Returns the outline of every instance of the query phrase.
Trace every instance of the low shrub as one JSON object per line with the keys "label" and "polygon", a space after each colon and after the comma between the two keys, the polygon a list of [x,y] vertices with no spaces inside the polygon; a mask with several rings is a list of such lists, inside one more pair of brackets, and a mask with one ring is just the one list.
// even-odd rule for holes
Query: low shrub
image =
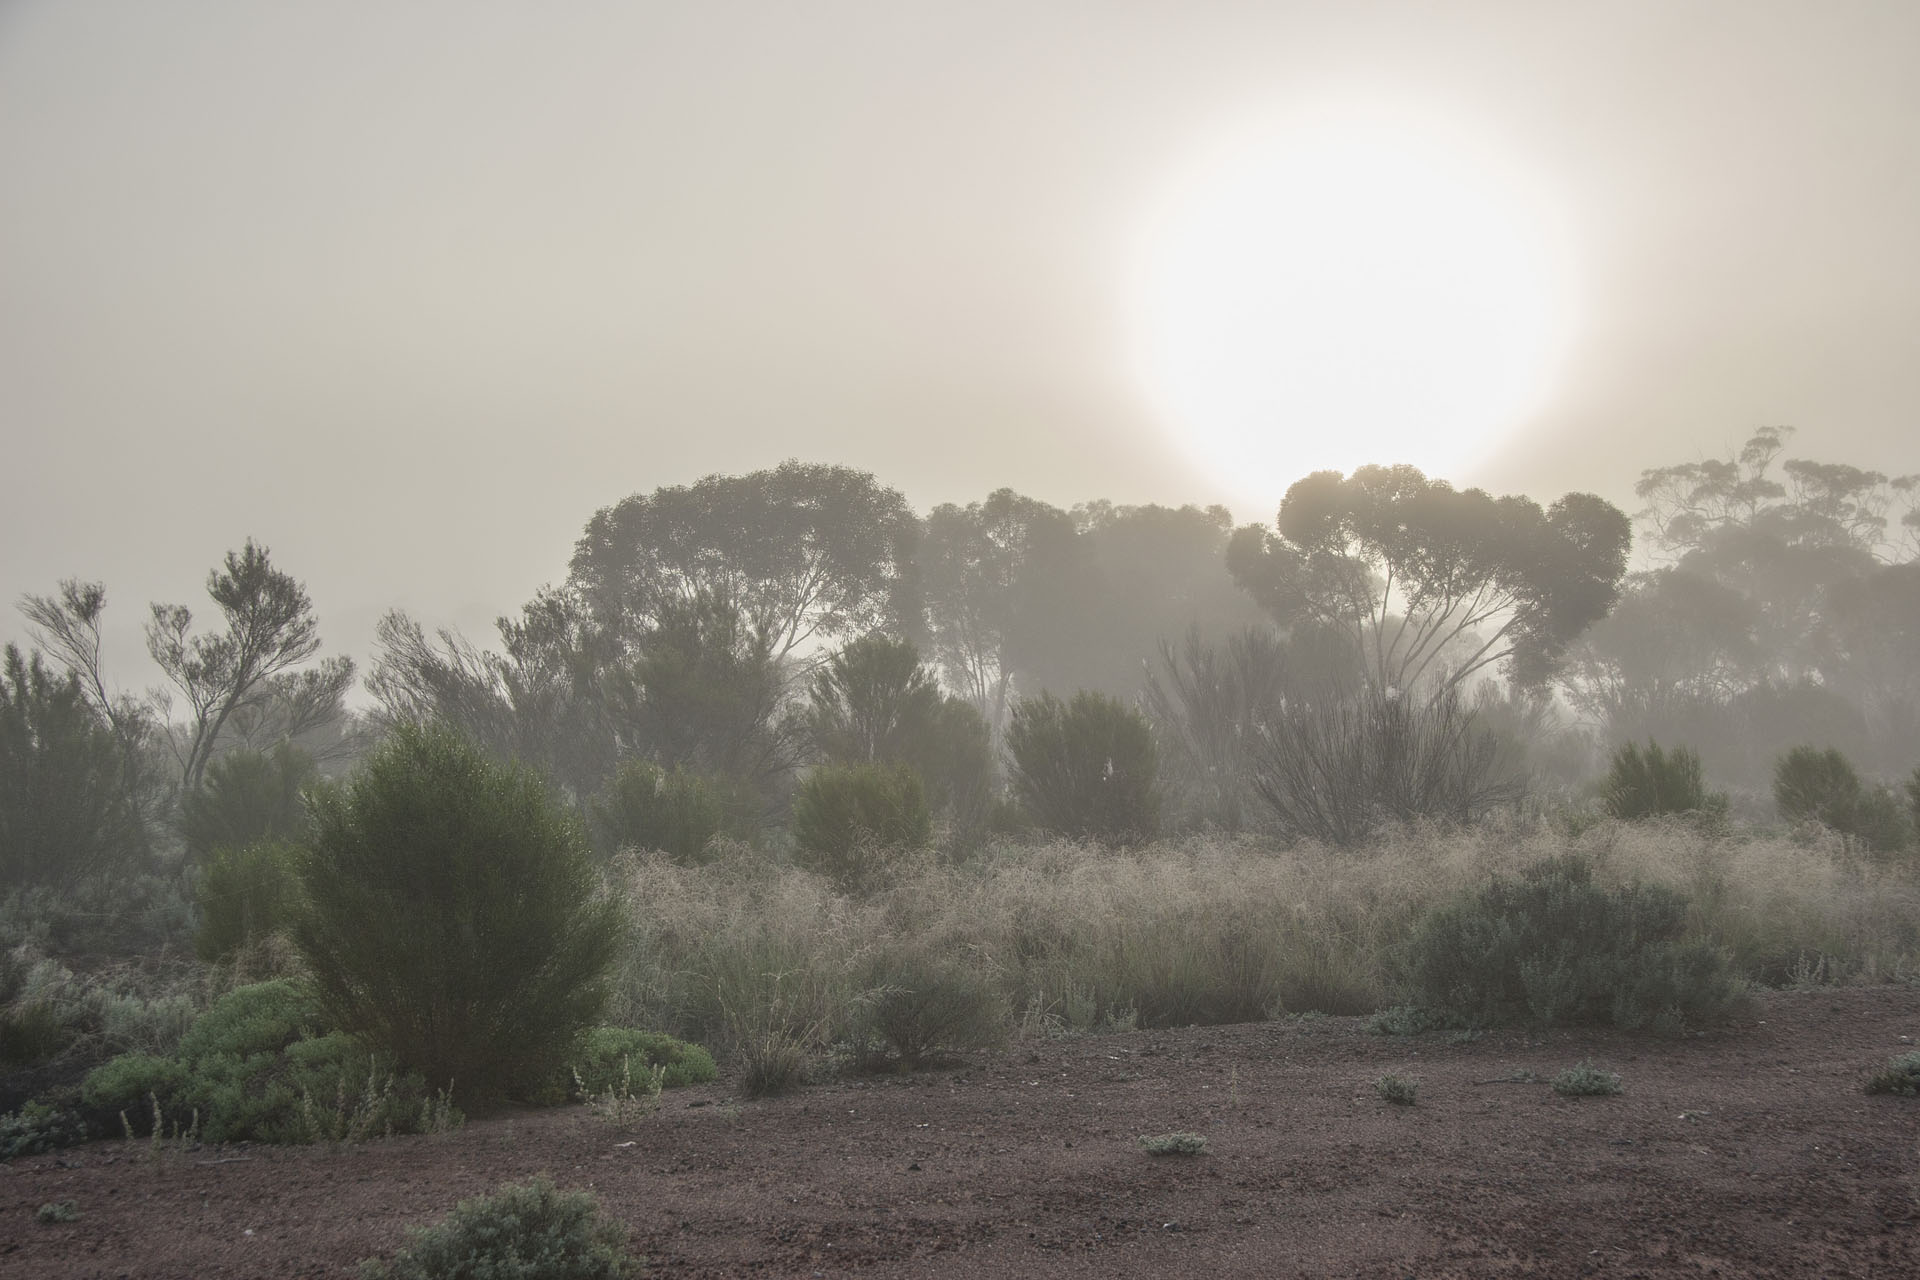
{"label": "low shrub", "polygon": [[493,1195],[462,1201],[448,1217],[434,1226],[412,1229],[408,1245],[388,1264],[372,1258],[361,1265],[362,1280],[609,1280],[637,1273],[638,1264],[627,1252],[627,1228],[600,1217],[596,1199],[588,1192],[560,1192],[547,1175],[540,1175],[525,1183],[506,1185]]}
{"label": "low shrub", "polygon": [[1415,931],[1409,947],[1411,983],[1420,1005],[1473,1026],[1525,1022],[1540,1026],[1596,1024],[1673,1033],[1694,1023],[1723,1019],[1736,1008],[1743,991],[1722,949],[1707,941],[1688,938],[1688,903],[1682,894],[1653,884],[1606,889],[1592,883],[1589,864],[1577,858],[1557,858],[1535,865],[1516,879],[1499,878],[1473,896],[1432,912]]}
{"label": "low shrub", "polygon": [[1920,1051],[1910,1051],[1890,1059],[1885,1067],[1871,1077],[1864,1088],[1868,1094],[1888,1094],[1911,1097],[1920,1095]]}
{"label": "low shrub", "polygon": [[1207,1138],[1203,1134],[1187,1131],[1180,1131],[1157,1135],[1143,1135],[1137,1138],[1138,1145],[1150,1156],[1196,1156],[1204,1153],[1208,1146]]}
{"label": "low shrub", "polygon": [[675,1088],[715,1080],[717,1071],[713,1058],[704,1048],[658,1033],[603,1025],[588,1032],[571,1065],[568,1085],[576,1100],[600,1096],[630,1080],[640,1078],[653,1068],[660,1068],[662,1088]]}
{"label": "low shrub", "polygon": [[280,841],[263,841],[241,847],[218,847],[211,852],[199,877],[196,894],[201,923],[194,940],[195,953],[204,963],[215,964],[285,928],[292,916],[297,893],[295,866],[299,851]]}
{"label": "low shrub", "polygon": [[1397,1105],[1410,1106],[1415,1104],[1417,1095],[1418,1081],[1391,1074],[1387,1074],[1380,1077],[1375,1083],[1376,1094],[1385,1101]]}
{"label": "low shrub", "polygon": [[89,1137],[83,1116],[42,1102],[30,1101],[17,1112],[0,1115],[0,1161],[79,1144]]}
{"label": "low shrub", "polygon": [[1913,825],[1898,798],[1889,788],[1864,785],[1846,757],[1837,748],[1794,747],[1776,763],[1774,782],[1775,803],[1783,819],[1816,822],[1857,841],[1875,853],[1893,853],[1903,848],[1913,839]]}
{"label": "low shrub", "polygon": [[1604,1070],[1590,1062],[1585,1061],[1559,1073],[1550,1081],[1554,1092],[1565,1097],[1607,1096],[1618,1095],[1623,1091],[1619,1075]]}
{"label": "low shrub", "polygon": [[877,887],[892,860],[902,851],[924,847],[931,839],[931,820],[921,780],[909,766],[864,764],[849,766],[821,766],[810,773],[794,798],[793,829],[796,862],[831,879],[844,892],[861,893]]}
{"label": "low shrub", "polygon": [[728,827],[728,799],[723,784],[679,768],[668,771],[648,760],[630,760],[624,763],[591,805],[594,829],[602,851],[610,853],[626,849],[658,851],[685,865],[707,861],[712,842]]}
{"label": "low shrub", "polygon": [[929,947],[904,940],[871,956],[864,971],[864,990],[855,1003],[853,1023],[855,1037],[867,1067],[894,1066],[908,1071],[952,1054],[990,1047],[1005,1041],[1010,1016],[1006,1000],[983,965],[968,957],[937,954]]}
{"label": "low shrub", "polygon": [[1728,809],[1728,796],[1706,790],[1699,754],[1683,746],[1666,751],[1650,739],[1644,751],[1635,743],[1627,742],[1614,751],[1602,794],[1602,806],[1609,815],[1626,822],[1664,815],[1698,814],[1723,818]]}
{"label": "low shrub", "polygon": [[184,1130],[197,1124],[200,1137],[213,1142],[245,1140],[279,1143],[356,1139],[380,1133],[429,1131],[448,1123],[445,1099],[432,1097],[418,1073],[401,1073],[390,1059],[369,1053],[349,1036],[324,1028],[312,998],[291,982],[281,980],[239,988],[214,1003],[186,1032],[174,1054],[126,1053],[91,1071],[82,1084],[81,1099],[96,1126],[110,1131],[119,1116],[130,1131],[146,1133],[157,1123]]}

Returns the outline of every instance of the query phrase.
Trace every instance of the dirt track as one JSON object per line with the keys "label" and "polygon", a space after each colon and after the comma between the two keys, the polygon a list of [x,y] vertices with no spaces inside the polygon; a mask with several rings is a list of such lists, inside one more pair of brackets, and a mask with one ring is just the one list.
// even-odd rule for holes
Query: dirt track
{"label": "dirt track", "polygon": [[[1368,1036],[1356,1019],[1323,1019],[1024,1043],[943,1072],[825,1083],[786,1099],[733,1103],[726,1083],[669,1094],[660,1112],[624,1130],[578,1108],[489,1118],[450,1135],[339,1148],[167,1151],[110,1141],[0,1165],[0,1277],[349,1277],[359,1258],[396,1249],[407,1225],[435,1220],[460,1199],[545,1169],[564,1187],[592,1187],[607,1212],[628,1224],[651,1275],[1077,1276],[1300,1275],[1920,1276],[1920,1100],[1864,1096],[1865,1075],[1920,1037],[1920,989],[1886,987],[1762,995],[1753,1017],[1720,1033],[1674,1042],[1599,1033],[1493,1034],[1467,1044]],[[1587,1057],[1622,1075],[1624,1096],[1573,1100],[1510,1076],[1550,1076]],[[1135,1137],[1178,1130],[1206,1134],[1208,1154],[1150,1158]],[[1372,1083],[1385,1072],[1420,1079],[1416,1106],[1380,1101]],[[71,1199],[83,1216],[72,1224],[37,1224],[38,1206]]]}

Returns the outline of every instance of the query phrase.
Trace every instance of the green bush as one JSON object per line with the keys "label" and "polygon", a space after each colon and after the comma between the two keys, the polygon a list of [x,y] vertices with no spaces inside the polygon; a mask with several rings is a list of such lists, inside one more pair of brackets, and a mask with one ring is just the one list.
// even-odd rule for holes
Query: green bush
{"label": "green bush", "polygon": [[44,884],[8,893],[0,903],[0,947],[30,942],[47,954],[69,957],[143,957],[192,947],[193,905],[180,876],[149,873],[99,873],[82,877],[60,889]]}
{"label": "green bush", "polygon": [[626,1251],[626,1228],[600,1218],[596,1199],[589,1192],[559,1192],[546,1174],[524,1183],[507,1185],[493,1195],[463,1201],[441,1224],[411,1230],[409,1244],[387,1265],[371,1259],[361,1264],[363,1280],[607,1280],[636,1273],[638,1265]]}
{"label": "green bush", "polygon": [[794,799],[793,828],[796,861],[828,877],[844,890],[856,892],[873,887],[893,854],[927,845],[932,833],[930,817],[920,777],[909,766],[868,764],[848,766],[821,766],[810,772]]}
{"label": "green bush", "polygon": [[1418,1081],[1393,1074],[1385,1074],[1375,1081],[1375,1090],[1379,1097],[1385,1101],[1398,1105],[1411,1106],[1415,1104],[1417,1097]]}
{"label": "green bush", "polygon": [[577,822],[557,806],[536,774],[494,762],[447,729],[402,726],[345,787],[322,787],[313,797],[314,834],[298,869],[304,904],[293,931],[325,1018],[460,1096],[483,1101],[538,1089],[567,1063],[581,1035],[603,1009],[622,927],[617,902],[597,895],[598,880]]}
{"label": "green bush", "polygon": [[1206,1152],[1208,1143],[1204,1135],[1187,1130],[1156,1135],[1141,1135],[1136,1140],[1139,1146],[1148,1154],[1154,1156],[1196,1156]]}
{"label": "green bush", "polygon": [[201,860],[221,848],[242,848],[263,842],[296,842],[306,833],[307,817],[301,792],[319,777],[312,757],[284,740],[270,753],[241,749],[228,751],[208,767],[201,785],[181,798],[181,832],[190,856]]}
{"label": "green bush", "polygon": [[1870,1078],[1864,1089],[1869,1094],[1890,1094],[1909,1097],[1920,1096],[1920,1051],[1910,1051],[1890,1059],[1885,1067]]}
{"label": "green bush", "polygon": [[625,761],[590,808],[602,849],[610,853],[624,849],[662,851],[678,863],[695,864],[706,861],[710,843],[728,826],[728,801],[722,784],[678,768],[667,772],[648,760]]}
{"label": "green bush", "polygon": [[1729,804],[1725,794],[1707,792],[1699,755],[1686,747],[1677,747],[1668,753],[1650,739],[1644,752],[1633,741],[1624,744],[1614,751],[1601,799],[1608,815],[1629,822],[1657,816],[1695,813],[1723,817]]}
{"label": "green bush", "polygon": [[41,1102],[29,1101],[17,1112],[0,1115],[0,1161],[80,1144],[88,1137],[83,1117]]}
{"label": "green bush", "polygon": [[1150,840],[1158,833],[1161,800],[1157,776],[1157,753],[1148,721],[1138,712],[1103,694],[1082,690],[1065,704],[1048,692],[1016,704],[1007,733],[1013,788],[1022,806],[1038,826],[1061,835],[1119,845]]}
{"label": "green bush", "polygon": [[127,1053],[93,1070],[82,1084],[81,1100],[97,1122],[110,1130],[120,1114],[135,1132],[150,1132],[158,1108],[161,1123],[185,1131],[197,1123],[200,1136],[209,1141],[305,1142],[431,1128],[438,1113],[419,1074],[400,1074],[391,1061],[372,1055],[343,1033],[323,1029],[313,1000],[290,981],[279,980],[236,989],[215,1003],[186,1031],[174,1056]]}
{"label": "green bush", "polygon": [[1774,782],[1775,801],[1782,817],[1794,821],[1816,821],[1836,832],[1855,839],[1874,852],[1889,853],[1905,847],[1912,838],[1912,826],[1897,797],[1888,789],[1864,786],[1848,759],[1836,748],[1795,747],[1776,763]]}
{"label": "green bush", "polygon": [[1913,830],[1920,835],[1920,767],[1916,767],[1912,775],[1905,784],[1905,790],[1908,802],[1908,815]]}
{"label": "green bush", "polygon": [[1736,1008],[1742,989],[1723,951],[1709,942],[1687,938],[1687,902],[1682,895],[1654,884],[1607,889],[1592,883],[1589,866],[1580,860],[1564,857],[1539,864],[1516,879],[1500,878],[1471,897],[1434,911],[1415,929],[1409,948],[1409,974],[1418,1003],[1443,1017],[1478,1026],[1525,1022],[1541,1026],[1593,1024],[1674,1032],[1694,1023],[1722,1019]]}
{"label": "green bush", "polygon": [[1005,1040],[1010,1016],[1005,999],[981,965],[959,956],[935,954],[929,947],[906,940],[869,957],[864,971],[864,991],[855,1003],[853,1027],[868,1067],[888,1065],[910,1070],[951,1054],[990,1047]]}
{"label": "green bush", "polygon": [[703,1048],[664,1034],[602,1025],[588,1032],[573,1060],[567,1086],[577,1099],[601,1096],[632,1078],[641,1077],[654,1067],[662,1068],[662,1088],[672,1088],[713,1081],[718,1073],[711,1055]]}
{"label": "green bush", "polygon": [[196,893],[201,922],[194,939],[195,952],[204,963],[214,964],[288,926],[292,917],[297,888],[295,869],[299,850],[280,841],[268,840],[238,848],[221,847],[214,850],[200,873]]}

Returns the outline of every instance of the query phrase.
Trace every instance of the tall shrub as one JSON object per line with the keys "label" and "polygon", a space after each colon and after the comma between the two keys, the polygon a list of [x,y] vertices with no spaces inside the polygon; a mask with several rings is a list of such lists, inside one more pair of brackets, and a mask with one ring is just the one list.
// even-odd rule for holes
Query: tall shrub
{"label": "tall shrub", "polygon": [[1835,747],[1824,751],[1806,745],[1792,749],[1775,766],[1774,794],[1781,816],[1790,820],[1815,821],[1855,840],[1874,852],[1889,853],[1905,847],[1913,838],[1913,826],[1895,794],[1889,788],[1864,785],[1845,756]]}
{"label": "tall shrub", "polygon": [[208,767],[201,785],[181,799],[181,829],[189,854],[202,859],[218,848],[240,848],[264,841],[295,841],[305,833],[306,814],[301,792],[318,777],[316,765],[308,754],[284,740],[270,753],[241,749],[226,752]]}
{"label": "tall shrub", "polygon": [[871,886],[889,853],[924,846],[931,836],[931,822],[922,784],[917,774],[907,766],[864,765],[824,766],[815,769],[801,786],[794,800],[793,830],[797,861],[833,879],[839,887],[854,892]]}
{"label": "tall shrub", "polygon": [[532,772],[496,763],[448,729],[402,725],[350,782],[314,794],[312,846],[297,868],[305,902],[293,930],[327,1020],[387,1050],[440,1088],[450,1081],[470,1100],[533,1090],[559,1067],[604,1006],[621,928],[616,904],[596,894],[597,880],[580,828]]}
{"label": "tall shrub", "polygon": [[296,887],[294,870],[300,851],[282,841],[266,840],[240,848],[217,848],[200,873],[195,894],[202,921],[194,939],[195,952],[205,963],[214,964],[286,927],[294,911]]}
{"label": "tall shrub", "polygon": [[627,848],[665,852],[678,863],[702,862],[709,844],[727,826],[727,801],[722,784],[679,768],[668,771],[649,761],[631,759],[623,764],[591,806],[593,820],[603,848],[609,852]]}
{"label": "tall shrub", "polygon": [[1717,814],[1726,812],[1727,796],[1706,791],[1699,755],[1684,746],[1665,751],[1651,739],[1643,752],[1636,743],[1627,742],[1614,751],[1601,800],[1608,814],[1628,822],[1661,815],[1693,813]]}
{"label": "tall shrub", "polygon": [[1037,825],[1062,835],[1119,845],[1153,838],[1158,832],[1161,802],[1157,751],[1148,722],[1140,713],[1101,693],[1081,690],[1067,703],[1047,692],[1016,704],[1006,736],[1015,797]]}

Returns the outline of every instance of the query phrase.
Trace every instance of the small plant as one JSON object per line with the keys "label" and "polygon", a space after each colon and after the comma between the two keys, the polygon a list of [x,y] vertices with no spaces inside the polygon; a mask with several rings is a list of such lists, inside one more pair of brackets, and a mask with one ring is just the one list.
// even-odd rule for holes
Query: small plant
{"label": "small plant", "polygon": [[61,1224],[79,1221],[81,1214],[75,1201],[68,1200],[42,1204],[37,1210],[35,1216],[37,1222],[44,1224]]}
{"label": "small plant", "polygon": [[1139,1146],[1150,1156],[1197,1156],[1207,1151],[1208,1141],[1204,1135],[1187,1130],[1156,1135],[1141,1135],[1137,1140]]}
{"label": "small plant", "polygon": [[86,1125],[80,1116],[40,1101],[27,1101],[18,1112],[0,1116],[0,1161],[79,1144],[87,1139]]}
{"label": "small plant", "polygon": [[362,1280],[462,1280],[479,1276],[492,1280],[611,1280],[636,1273],[638,1264],[626,1251],[626,1228],[600,1217],[596,1199],[588,1192],[559,1192],[550,1178],[542,1174],[523,1184],[509,1184],[493,1195],[462,1201],[448,1217],[434,1226],[412,1229],[408,1245],[388,1264],[372,1258],[361,1264]]}
{"label": "small plant", "polygon": [[1620,1076],[1606,1071],[1588,1061],[1583,1062],[1558,1073],[1551,1082],[1554,1092],[1565,1097],[1610,1096],[1621,1094],[1622,1090]]}
{"label": "small plant", "polygon": [[702,1047],[664,1034],[604,1025],[588,1032],[570,1067],[575,1101],[600,1096],[635,1074],[644,1075],[658,1068],[663,1088],[675,1088],[712,1081],[718,1075],[712,1056]]}
{"label": "small plant", "polygon": [[1891,1058],[1883,1069],[1871,1077],[1864,1088],[1868,1094],[1889,1094],[1909,1097],[1920,1096],[1920,1049]]}
{"label": "small plant", "polygon": [[1005,1000],[993,983],[991,974],[969,960],[935,954],[930,948],[903,942],[871,958],[866,973],[866,989],[854,1005],[855,1034],[870,1066],[894,1066],[907,1071],[956,1053],[989,1047],[1004,1041],[1009,1020]]}
{"label": "small plant", "polygon": [[1415,1105],[1418,1081],[1389,1073],[1382,1076],[1375,1082],[1375,1089],[1380,1098],[1389,1103],[1405,1106]]}
{"label": "small plant", "polygon": [[1423,1006],[1396,1005],[1374,1014],[1363,1024],[1368,1034],[1402,1037],[1417,1035],[1430,1031],[1456,1028],[1459,1023],[1444,1012]]}
{"label": "small plant", "polygon": [[656,1065],[644,1069],[639,1091],[635,1092],[631,1058],[622,1058],[619,1079],[608,1083],[603,1092],[591,1092],[576,1069],[574,1076],[575,1087],[584,1097],[589,1108],[605,1122],[615,1127],[628,1127],[657,1110],[666,1072],[663,1066]]}

